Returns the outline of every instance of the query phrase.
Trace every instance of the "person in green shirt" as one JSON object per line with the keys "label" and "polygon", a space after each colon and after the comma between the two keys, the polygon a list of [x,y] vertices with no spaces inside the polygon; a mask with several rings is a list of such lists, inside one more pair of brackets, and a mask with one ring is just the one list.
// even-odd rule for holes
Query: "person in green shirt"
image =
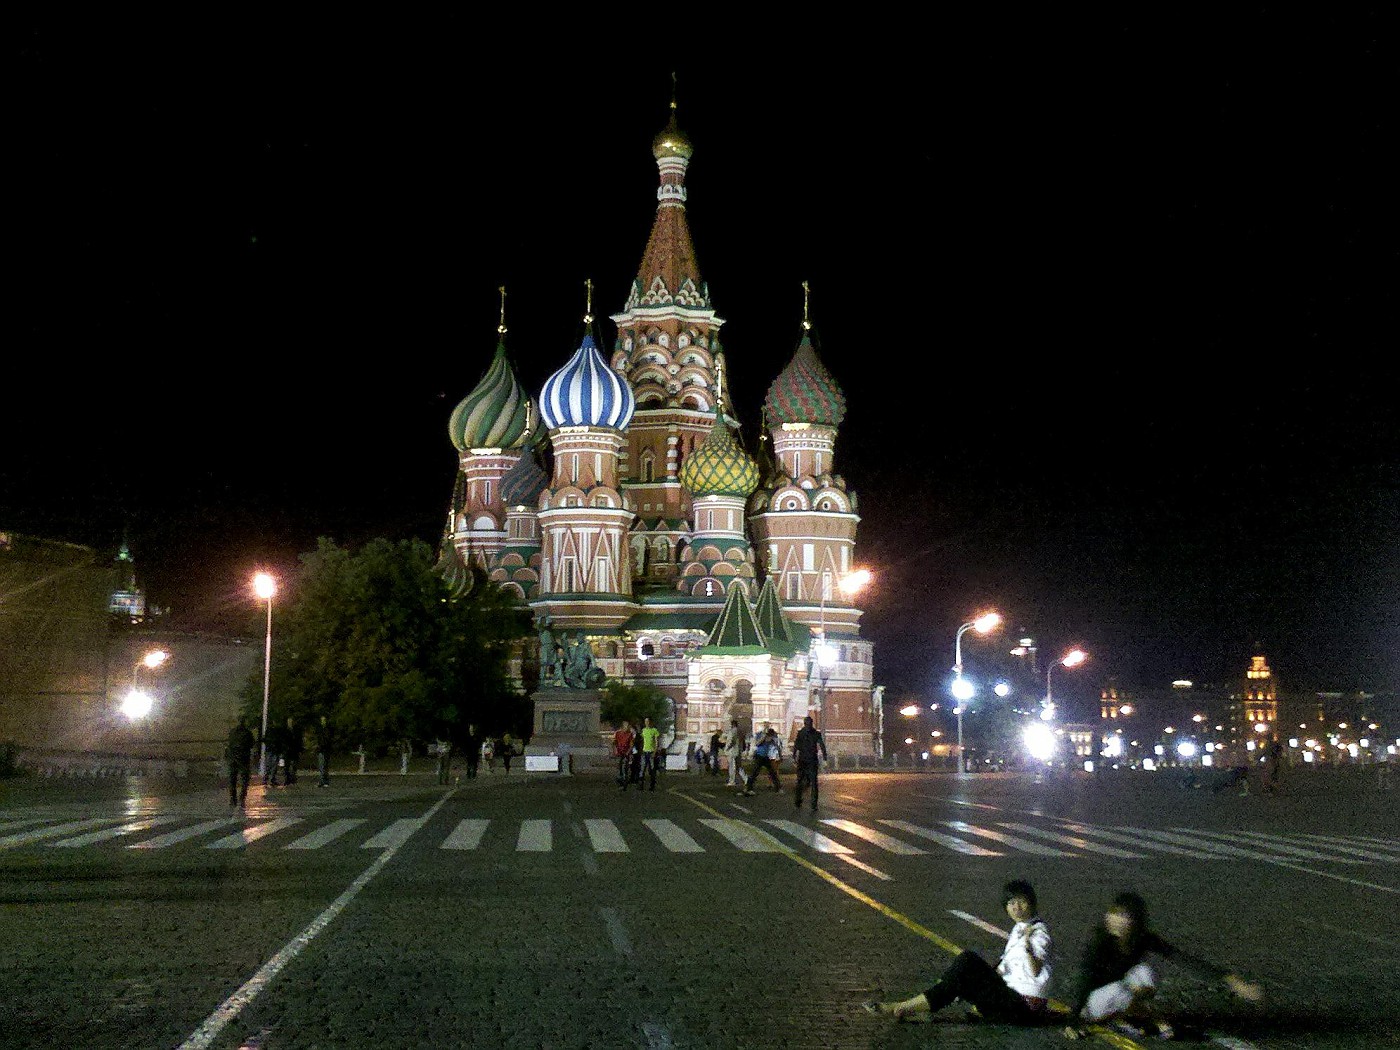
{"label": "person in green shirt", "polygon": [[649,780],[649,789],[654,792],[656,784],[659,734],[659,730],[653,726],[651,718],[645,716],[641,733],[641,744],[642,760],[641,779],[645,781]]}

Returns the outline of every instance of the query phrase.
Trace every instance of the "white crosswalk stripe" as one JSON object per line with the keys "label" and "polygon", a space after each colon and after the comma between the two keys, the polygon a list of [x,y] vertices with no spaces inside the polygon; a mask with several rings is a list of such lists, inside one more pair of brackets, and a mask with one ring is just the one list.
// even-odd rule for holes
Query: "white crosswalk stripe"
{"label": "white crosswalk stripe", "polygon": [[549,852],[552,848],[552,824],[550,820],[533,819],[522,821],[516,848],[517,852]]}
{"label": "white crosswalk stripe", "polygon": [[1381,850],[1380,856],[1387,861],[1400,861],[1400,846],[1384,846],[1377,841],[1358,836],[1340,837],[1301,833],[1287,837],[1305,845],[1323,843],[1329,844],[1329,848],[1334,848],[1339,845],[1370,850]]}
{"label": "white crosswalk stripe", "polygon": [[1244,858],[1256,860],[1278,860],[1283,859],[1277,854],[1271,854],[1259,849],[1245,849],[1232,845],[1202,838],[1199,832],[1191,830],[1189,834],[1185,834],[1141,828],[1123,827],[1122,830],[1153,839],[1192,847],[1225,856]]}
{"label": "white crosswalk stripe", "polygon": [[132,822],[54,842],[47,843],[49,847],[72,848],[79,848],[172,823],[181,818],[171,816],[154,817]]}
{"label": "white crosswalk stripe", "polygon": [[608,819],[588,819],[583,822],[594,852],[630,852],[619,830],[613,821]]}
{"label": "white crosswalk stripe", "polygon": [[1117,842],[1156,852],[1162,852],[1199,859],[1221,860],[1223,855],[1190,848],[1173,844],[1153,841],[1075,822],[1061,820],[1059,823],[1078,834],[1094,836],[1112,842]]}
{"label": "white crosswalk stripe", "polygon": [[891,836],[849,820],[832,818],[825,818],[822,823],[848,833],[892,853],[903,855],[925,855],[928,851],[904,842]]}
{"label": "white crosswalk stripe", "polygon": [[1003,856],[1003,853],[927,828],[921,827],[905,821],[890,819],[880,819],[878,822],[932,842],[938,843],[955,852],[976,856]]}
{"label": "white crosswalk stripe", "polygon": [[1262,844],[1277,842],[1289,845],[1312,847],[1333,854],[1342,854],[1348,857],[1359,857],[1361,861],[1400,862],[1400,856],[1378,852],[1373,849],[1364,849],[1358,846],[1334,842],[1321,842],[1302,839],[1294,835],[1267,835],[1259,832],[1237,831],[1236,834],[1249,841],[1258,841]]}
{"label": "white crosswalk stripe", "polygon": [[[1294,846],[1278,840],[1275,836],[1256,835],[1252,837],[1259,846],[1274,853],[1296,858],[1330,861],[1337,863],[1351,864],[1362,863],[1357,860],[1339,857],[1334,854],[1321,853],[1315,850]],[[1241,836],[1233,832],[1193,831],[1211,841],[1237,842],[1241,841]],[[1177,831],[1192,831],[1192,829],[1177,829]],[[1251,844],[1250,839],[1244,839],[1245,844]]]}
{"label": "white crosswalk stripe", "polygon": [[364,818],[342,818],[297,839],[282,848],[286,849],[307,850],[320,848],[366,822]]}
{"label": "white crosswalk stripe", "polygon": [[852,851],[840,843],[808,827],[783,819],[765,819],[765,823],[782,831],[819,852],[835,854],[848,854]]}
{"label": "white crosswalk stripe", "polygon": [[440,849],[461,850],[473,850],[478,847],[490,821],[483,819],[463,819],[440,845]]}
{"label": "white crosswalk stripe", "polygon": [[286,828],[302,822],[302,818],[294,817],[282,817],[259,824],[246,827],[240,831],[224,837],[206,845],[205,849],[239,849]]}
{"label": "white crosswalk stripe", "polygon": [[706,818],[699,822],[713,829],[725,838],[733,845],[744,852],[775,852],[779,849],[771,840],[761,835],[746,823],[737,820]]}
{"label": "white crosswalk stripe", "polygon": [[49,838],[57,838],[74,833],[86,831],[95,828],[121,822],[121,818],[101,817],[68,822],[23,832],[17,832],[0,838],[0,849],[31,844]]}
{"label": "white crosswalk stripe", "polygon": [[418,830],[423,826],[423,818],[404,818],[395,821],[387,828],[362,844],[362,849],[386,849],[401,846]]}
{"label": "white crosswalk stripe", "polygon": [[1045,856],[1069,857],[1075,855],[1070,852],[1050,847],[1018,837],[958,821],[944,821],[943,824],[963,833],[981,836],[1012,846],[1024,852]]}
{"label": "white crosswalk stripe", "polygon": [[704,848],[674,822],[666,819],[646,819],[642,823],[654,833],[660,842],[671,852],[703,852]]}
{"label": "white crosswalk stripe", "polygon": [[130,844],[125,848],[146,850],[166,848],[214,830],[243,822],[243,817],[232,817],[206,821],[150,839]]}
{"label": "white crosswalk stripe", "polygon": [[1050,841],[1072,846],[1078,849],[1094,852],[1122,859],[1141,859],[1145,854],[1128,851],[1094,842],[1081,837],[1064,835],[1016,822],[998,822],[998,826]]}

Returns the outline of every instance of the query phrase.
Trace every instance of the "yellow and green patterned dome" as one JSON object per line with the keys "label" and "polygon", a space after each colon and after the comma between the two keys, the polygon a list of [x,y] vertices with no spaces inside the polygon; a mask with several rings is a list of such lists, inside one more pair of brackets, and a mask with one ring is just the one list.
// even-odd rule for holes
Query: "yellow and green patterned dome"
{"label": "yellow and green patterned dome", "polygon": [[703,443],[682,464],[679,477],[686,489],[695,497],[718,495],[746,498],[754,492],[759,482],[759,473],[754,460],[738,445],[730,428],[720,415]]}

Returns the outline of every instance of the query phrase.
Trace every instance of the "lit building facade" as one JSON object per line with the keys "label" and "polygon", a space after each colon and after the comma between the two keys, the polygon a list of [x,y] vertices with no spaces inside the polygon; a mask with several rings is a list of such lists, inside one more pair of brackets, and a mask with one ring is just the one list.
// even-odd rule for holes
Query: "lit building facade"
{"label": "lit building facade", "polygon": [[[592,313],[591,285],[580,343],[535,397],[522,388],[506,350],[504,305],[495,355],[481,381],[452,412],[448,430],[460,457],[438,569],[452,586],[465,590],[479,573],[509,591],[554,633],[586,638],[609,679],[658,687],[676,703],[676,751],[737,719],[750,730],[768,721],[790,736],[808,713],[821,725],[830,749],[869,755],[876,751],[872,645],[859,635],[860,609],[839,585],[856,568],[857,498],[837,471],[836,446],[846,407],[844,394],[820,358],[812,326],[806,315],[793,357],[771,384],[763,404],[759,452],[744,448],[739,422],[727,412],[723,324],[699,268],[687,222],[685,177],[694,149],[676,124],[674,101],[670,121],[651,144],[659,175],[654,224],[623,308],[609,317],[617,332],[607,353]],[[533,687],[539,657],[527,649],[516,666],[523,686]]]}

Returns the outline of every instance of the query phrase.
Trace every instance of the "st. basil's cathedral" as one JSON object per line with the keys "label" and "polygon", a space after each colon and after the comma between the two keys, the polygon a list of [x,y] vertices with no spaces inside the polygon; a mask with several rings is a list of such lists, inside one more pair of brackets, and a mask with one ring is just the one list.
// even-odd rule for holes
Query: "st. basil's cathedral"
{"label": "st. basil's cathedral", "polygon": [[[859,636],[860,609],[853,603],[858,500],[835,469],[835,440],[845,413],[845,396],[819,357],[806,316],[799,345],[763,400],[759,452],[748,453],[726,402],[727,361],[718,317],[697,262],[686,218],[686,173],[693,147],[677,126],[674,100],[670,120],[651,146],[660,173],[655,220],[627,301],[611,318],[617,333],[609,359],[594,328],[590,286],[581,344],[535,397],[521,387],[505,343],[504,297],[496,353],[482,380],[453,410],[448,429],[460,459],[439,569],[458,590],[471,586],[470,566],[516,596],[558,640],[586,641],[608,679],[657,687],[676,704],[674,754],[739,720],[747,734],[769,722],[788,739],[811,713],[833,752],[874,754],[879,691],[873,688],[873,645]],[[525,685],[535,663],[529,656],[516,666]]]}

